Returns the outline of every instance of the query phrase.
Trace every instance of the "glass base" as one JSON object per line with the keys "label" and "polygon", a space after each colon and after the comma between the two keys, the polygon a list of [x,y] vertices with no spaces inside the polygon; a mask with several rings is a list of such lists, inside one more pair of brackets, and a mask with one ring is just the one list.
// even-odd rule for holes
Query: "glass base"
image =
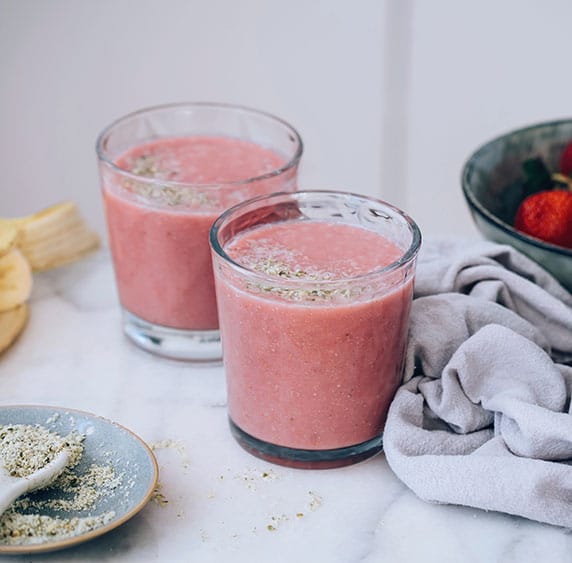
{"label": "glass base", "polygon": [[122,312],[124,332],[137,346],[149,352],[166,358],[204,364],[220,364],[222,359],[222,349],[219,330],[186,330],[167,327],[148,322],[123,309]]}
{"label": "glass base", "polygon": [[241,447],[253,455],[272,463],[289,467],[304,469],[325,469],[341,467],[358,463],[375,455],[382,450],[383,441],[382,434],[362,443],[352,446],[326,450],[309,450],[293,448],[272,444],[258,439],[241,430],[229,417],[231,432]]}

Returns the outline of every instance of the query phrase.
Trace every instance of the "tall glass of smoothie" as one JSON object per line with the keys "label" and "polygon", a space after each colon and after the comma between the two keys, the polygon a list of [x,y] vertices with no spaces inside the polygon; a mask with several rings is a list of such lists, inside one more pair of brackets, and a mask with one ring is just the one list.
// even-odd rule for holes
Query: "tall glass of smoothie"
{"label": "tall glass of smoothie", "polygon": [[384,202],[355,194],[329,191],[300,191],[259,197],[229,209],[214,223],[210,236],[227,381],[229,422],[238,443],[256,456],[284,465],[306,468],[338,467],[365,459],[382,450],[383,430],[388,408],[402,377],[416,259],[421,240],[419,228],[404,212]]}
{"label": "tall glass of smoothie", "polygon": [[297,171],[303,148],[300,136],[289,124],[269,114],[237,106],[203,103],[169,105],[145,109],[123,117],[106,128],[97,139],[97,151],[110,246],[126,335],[141,348],[169,358],[214,364],[222,358],[209,240],[209,230],[216,217],[225,209],[253,197],[278,191],[293,192],[297,186]]}

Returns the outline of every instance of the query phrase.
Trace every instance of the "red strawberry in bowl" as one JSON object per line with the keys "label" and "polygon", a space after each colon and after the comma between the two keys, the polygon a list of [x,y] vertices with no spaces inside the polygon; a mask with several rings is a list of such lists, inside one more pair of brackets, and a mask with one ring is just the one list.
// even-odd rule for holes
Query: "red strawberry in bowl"
{"label": "red strawberry in bowl", "polygon": [[572,249],[572,191],[560,189],[555,189],[537,192],[524,199],[518,208],[513,226],[518,230],[526,234],[550,243]]}
{"label": "red strawberry in bowl", "polygon": [[572,142],[569,142],[565,147],[561,154],[560,161],[560,172],[565,175],[572,176]]}

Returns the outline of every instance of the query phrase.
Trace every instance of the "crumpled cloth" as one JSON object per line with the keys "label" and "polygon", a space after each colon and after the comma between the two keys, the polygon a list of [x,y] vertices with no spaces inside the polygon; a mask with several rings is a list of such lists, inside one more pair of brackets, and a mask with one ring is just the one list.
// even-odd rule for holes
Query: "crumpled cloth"
{"label": "crumpled cloth", "polygon": [[483,241],[471,242],[442,239],[425,242],[418,262],[403,385],[399,388],[390,408],[384,432],[385,455],[392,470],[418,496],[426,501],[462,505],[517,515],[541,522],[572,528],[572,414],[570,402],[572,386],[572,343],[572,296],[538,265],[511,247]]}

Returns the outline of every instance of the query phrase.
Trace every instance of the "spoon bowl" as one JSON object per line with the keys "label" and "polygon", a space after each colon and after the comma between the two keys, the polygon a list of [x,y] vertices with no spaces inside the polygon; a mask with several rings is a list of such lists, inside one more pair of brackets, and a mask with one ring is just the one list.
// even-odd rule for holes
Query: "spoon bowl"
{"label": "spoon bowl", "polygon": [[65,449],[58,453],[54,459],[41,468],[26,476],[11,476],[4,467],[0,466],[0,517],[15,500],[24,494],[43,488],[51,484],[63,472],[69,461],[69,455]]}

